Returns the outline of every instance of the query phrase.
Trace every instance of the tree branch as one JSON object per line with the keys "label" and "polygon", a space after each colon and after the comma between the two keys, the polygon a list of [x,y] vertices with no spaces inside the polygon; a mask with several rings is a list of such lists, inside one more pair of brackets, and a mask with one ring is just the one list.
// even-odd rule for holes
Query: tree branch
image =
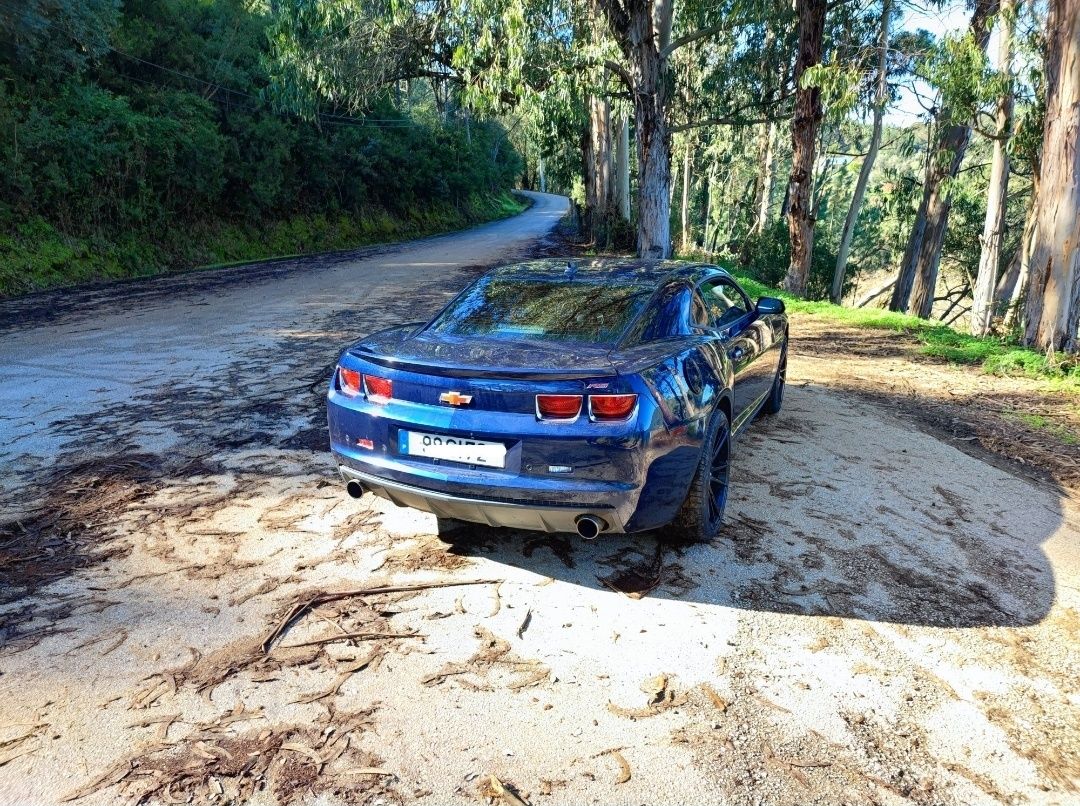
{"label": "tree branch", "polygon": [[[727,115],[707,118],[701,120],[671,125],[668,130],[672,133],[686,131],[706,126],[725,125],[735,125],[739,126],[752,125],[789,119],[793,113],[779,108],[781,104],[791,96],[784,95],[774,101],[770,100],[758,103],[746,104]],[[774,111],[768,114],[754,118],[744,118],[740,116],[741,112],[751,109],[773,105]]]}
{"label": "tree branch", "polygon": [[675,51],[679,48],[698,40],[720,32],[724,26],[723,24],[716,24],[679,37],[671,41],[660,53],[660,59],[667,59]]}
{"label": "tree branch", "polygon": [[633,79],[627,69],[620,64],[612,60],[605,60],[602,65],[609,71],[619,77],[633,97],[634,91]]}

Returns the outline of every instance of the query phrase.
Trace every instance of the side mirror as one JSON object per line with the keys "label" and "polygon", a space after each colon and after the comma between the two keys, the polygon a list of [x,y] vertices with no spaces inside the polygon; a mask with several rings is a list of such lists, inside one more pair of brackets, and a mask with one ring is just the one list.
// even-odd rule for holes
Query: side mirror
{"label": "side mirror", "polygon": [[783,300],[775,297],[762,296],[756,303],[756,310],[759,315],[780,314],[785,313],[785,304]]}

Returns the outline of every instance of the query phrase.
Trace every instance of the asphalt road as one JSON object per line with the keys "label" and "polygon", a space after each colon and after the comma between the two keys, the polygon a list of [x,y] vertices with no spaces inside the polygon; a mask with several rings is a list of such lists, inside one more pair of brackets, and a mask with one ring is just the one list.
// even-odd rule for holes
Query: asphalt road
{"label": "asphalt road", "polygon": [[[463,267],[489,264],[528,249],[551,229],[568,208],[564,197],[533,193],[534,205],[527,214],[455,234],[425,239],[402,245],[117,284],[85,291],[61,291],[0,304],[0,464],[16,472],[4,474],[0,495],[11,493],[23,470],[90,447],[71,439],[85,422],[120,403],[189,384],[193,380],[217,380],[224,392],[237,372],[245,389],[271,390],[291,364],[292,342],[306,339],[310,328],[340,327],[340,333],[358,335],[395,315],[423,317],[433,302],[464,285]],[[172,433],[167,423],[148,424],[134,434],[108,434],[109,440],[131,436],[131,447],[160,450],[187,440],[185,435]],[[317,369],[334,359],[341,344],[329,344]]]}
{"label": "asphalt road", "polygon": [[[492,793],[492,775],[533,804],[1078,803],[1080,780],[1080,534],[1076,507],[1061,491],[993,467],[876,406],[836,393],[793,348],[790,390],[782,416],[756,425],[737,446],[726,534],[709,546],[667,547],[650,536],[596,540],[463,528],[450,548],[431,517],[374,499],[346,499],[327,455],[322,392],[337,352],[351,338],[386,324],[424,319],[488,263],[536,253],[567,202],[537,193],[534,208],[517,218],[412,244],[53,294],[0,304],[0,803],[121,802],[476,803]],[[331,599],[299,613],[280,637],[264,645],[294,607],[320,592],[446,581],[483,583]]]}

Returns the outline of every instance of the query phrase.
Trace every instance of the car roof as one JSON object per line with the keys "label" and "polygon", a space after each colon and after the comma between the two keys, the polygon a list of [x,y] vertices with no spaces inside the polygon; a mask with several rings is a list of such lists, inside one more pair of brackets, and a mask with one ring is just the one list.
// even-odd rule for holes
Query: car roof
{"label": "car roof", "polygon": [[500,279],[540,280],[561,281],[578,279],[614,285],[637,285],[658,287],[667,280],[682,279],[692,283],[711,276],[730,276],[726,271],[714,265],[690,261],[666,260],[661,261],[632,258],[618,258],[566,259],[561,258],[536,260],[506,265],[492,270],[488,275]]}

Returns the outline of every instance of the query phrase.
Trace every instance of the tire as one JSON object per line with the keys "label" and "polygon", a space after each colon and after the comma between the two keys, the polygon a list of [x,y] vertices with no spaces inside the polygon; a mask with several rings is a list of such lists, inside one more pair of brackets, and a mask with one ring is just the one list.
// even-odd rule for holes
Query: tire
{"label": "tire", "polygon": [[710,422],[709,429],[703,442],[698,467],[686,497],[671,526],[672,537],[685,542],[708,542],[718,535],[722,527],[729,485],[730,456],[731,442],[729,417],[723,409],[717,409]]}
{"label": "tire", "polygon": [[787,344],[785,343],[781,355],[777,371],[769,394],[762,406],[761,413],[767,416],[771,416],[779,413],[782,406],[786,382],[787,354]]}

